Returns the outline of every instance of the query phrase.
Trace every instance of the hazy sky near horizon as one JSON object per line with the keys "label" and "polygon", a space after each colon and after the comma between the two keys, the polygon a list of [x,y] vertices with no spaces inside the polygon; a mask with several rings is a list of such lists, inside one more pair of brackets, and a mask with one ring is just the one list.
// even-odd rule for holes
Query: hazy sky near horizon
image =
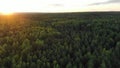
{"label": "hazy sky near horizon", "polygon": [[62,0],[64,1],[60,0],[0,0],[0,12],[77,12],[92,11],[120,11],[120,0]]}

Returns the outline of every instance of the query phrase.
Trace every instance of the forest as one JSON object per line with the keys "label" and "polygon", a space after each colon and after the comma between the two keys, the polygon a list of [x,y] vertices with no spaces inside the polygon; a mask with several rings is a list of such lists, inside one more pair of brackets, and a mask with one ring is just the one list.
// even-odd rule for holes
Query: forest
{"label": "forest", "polygon": [[120,12],[82,12],[80,13],[20,13],[9,16],[0,16],[0,68],[120,68]]}

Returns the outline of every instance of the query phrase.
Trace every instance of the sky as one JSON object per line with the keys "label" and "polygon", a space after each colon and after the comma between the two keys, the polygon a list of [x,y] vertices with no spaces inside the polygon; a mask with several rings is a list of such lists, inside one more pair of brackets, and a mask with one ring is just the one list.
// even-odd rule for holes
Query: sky
{"label": "sky", "polygon": [[0,0],[0,12],[54,12],[52,13],[57,12],[87,12],[91,11],[89,12],[94,11],[120,11],[120,0]]}

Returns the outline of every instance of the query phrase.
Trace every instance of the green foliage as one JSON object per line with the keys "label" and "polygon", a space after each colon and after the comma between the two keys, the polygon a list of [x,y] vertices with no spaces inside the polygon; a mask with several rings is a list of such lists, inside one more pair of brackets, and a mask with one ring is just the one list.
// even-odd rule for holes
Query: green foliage
{"label": "green foliage", "polygon": [[101,66],[100,68],[107,68],[105,63],[106,62],[102,61]]}
{"label": "green foliage", "polygon": [[7,18],[0,16],[0,68],[116,68],[120,67],[120,14],[119,12],[113,13],[115,12],[102,13],[80,13],[54,14],[16,14],[12,17],[11,18]]}

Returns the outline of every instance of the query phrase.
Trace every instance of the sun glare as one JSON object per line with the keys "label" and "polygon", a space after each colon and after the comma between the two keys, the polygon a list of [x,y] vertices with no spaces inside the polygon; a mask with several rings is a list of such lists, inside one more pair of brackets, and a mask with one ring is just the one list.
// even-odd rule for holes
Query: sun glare
{"label": "sun glare", "polygon": [[1,15],[12,15],[13,13],[14,12],[2,11],[4,12],[0,12]]}

